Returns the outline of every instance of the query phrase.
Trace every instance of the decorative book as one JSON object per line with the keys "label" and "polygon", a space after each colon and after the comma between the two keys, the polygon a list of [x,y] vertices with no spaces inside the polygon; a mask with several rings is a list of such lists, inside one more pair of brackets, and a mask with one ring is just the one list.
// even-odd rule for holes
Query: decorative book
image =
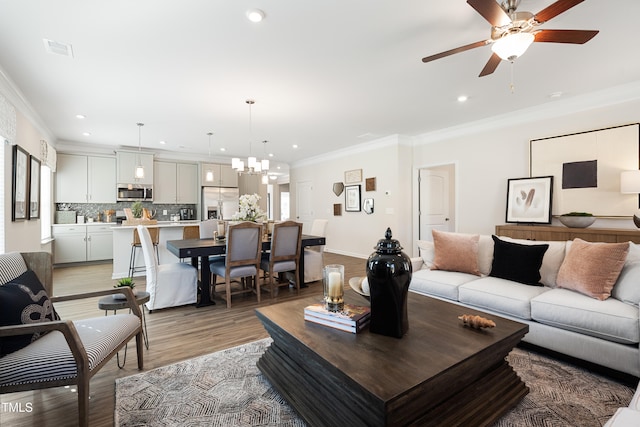
{"label": "decorative book", "polygon": [[368,325],[370,318],[370,307],[366,306],[358,306],[350,304],[345,304],[343,310],[339,312],[331,312],[325,309],[324,304],[318,303],[305,307],[304,312],[304,319],[312,322],[321,324],[354,333],[358,332]]}

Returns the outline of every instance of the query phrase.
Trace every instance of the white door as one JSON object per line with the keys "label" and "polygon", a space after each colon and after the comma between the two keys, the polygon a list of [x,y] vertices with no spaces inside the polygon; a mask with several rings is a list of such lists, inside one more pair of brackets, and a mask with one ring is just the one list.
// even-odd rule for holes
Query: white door
{"label": "white door", "polygon": [[303,223],[304,228],[306,224],[310,224],[313,219],[312,199],[313,200],[312,194],[313,188],[311,181],[304,181],[296,183],[296,221]]}
{"label": "white door", "polygon": [[432,229],[436,229],[442,231],[453,231],[453,229],[450,213],[451,208],[450,203],[450,176],[451,172],[450,168],[438,167],[439,168],[420,169],[419,174],[419,215],[420,239],[425,240],[432,241]]}

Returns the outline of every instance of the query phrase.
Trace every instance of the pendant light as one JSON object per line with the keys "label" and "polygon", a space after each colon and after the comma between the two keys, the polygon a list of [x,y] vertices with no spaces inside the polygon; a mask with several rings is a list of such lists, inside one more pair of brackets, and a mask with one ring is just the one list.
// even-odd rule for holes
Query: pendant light
{"label": "pendant light", "polygon": [[[208,168],[206,172],[205,179],[206,182],[213,182],[214,180],[214,174],[211,168],[211,164],[208,164]],[[211,132],[206,133],[209,137],[208,150],[208,155],[210,161],[211,153],[211,136],[214,134]]]}
{"label": "pendant light", "polygon": [[139,122],[137,125],[139,129],[139,145],[137,166],[136,166],[134,175],[135,179],[143,179],[145,175],[144,168],[142,165],[141,160],[141,129],[144,124]]}
{"label": "pendant light", "polygon": [[[252,142],[253,138],[252,119],[252,106],[256,102],[253,100],[249,99],[245,101],[249,106],[249,126],[250,130],[249,149],[249,155],[247,159],[247,169],[246,173],[251,174],[258,174],[262,172],[262,162],[258,162],[255,156],[252,155]],[[238,158],[232,158],[232,168],[240,174],[245,173],[245,163]]]}
{"label": "pendant light", "polygon": [[261,180],[262,184],[268,184],[268,171],[270,166],[266,149],[267,140],[263,141],[264,154],[263,159],[260,161],[263,173],[262,178]]}

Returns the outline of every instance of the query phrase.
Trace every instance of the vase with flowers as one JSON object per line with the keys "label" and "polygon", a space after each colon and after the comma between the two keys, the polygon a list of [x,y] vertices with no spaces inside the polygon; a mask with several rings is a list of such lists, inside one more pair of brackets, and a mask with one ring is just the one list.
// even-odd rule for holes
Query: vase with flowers
{"label": "vase with flowers", "polygon": [[245,194],[239,197],[239,211],[232,216],[232,219],[236,221],[244,221],[261,222],[267,219],[267,214],[260,208],[259,204],[260,196],[254,193],[255,194]]}

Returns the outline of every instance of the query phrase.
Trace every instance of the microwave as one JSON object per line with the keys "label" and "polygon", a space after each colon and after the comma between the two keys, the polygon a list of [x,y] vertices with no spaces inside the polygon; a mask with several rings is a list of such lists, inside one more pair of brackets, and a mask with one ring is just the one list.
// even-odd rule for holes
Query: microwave
{"label": "microwave", "polygon": [[133,184],[117,184],[117,201],[153,201],[152,185]]}

